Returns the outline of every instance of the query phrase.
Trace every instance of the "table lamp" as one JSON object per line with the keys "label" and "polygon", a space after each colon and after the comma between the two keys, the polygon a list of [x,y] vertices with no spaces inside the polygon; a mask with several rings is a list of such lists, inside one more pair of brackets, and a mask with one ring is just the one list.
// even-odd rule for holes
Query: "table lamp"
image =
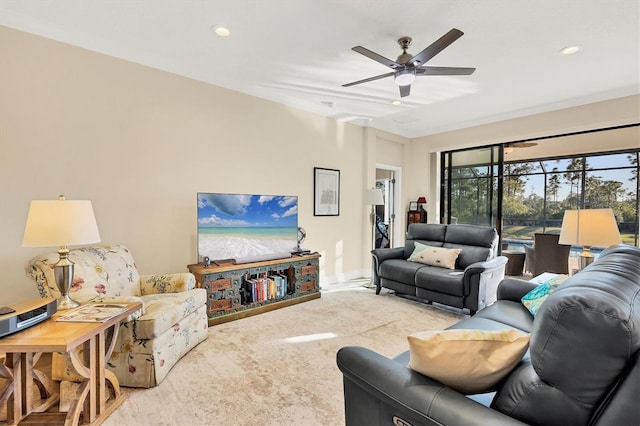
{"label": "table lamp", "polygon": [[420,196],[417,201],[417,203],[419,210],[424,210],[424,209],[423,205],[427,203],[426,198],[427,197],[421,196]]}
{"label": "table lamp", "polygon": [[579,271],[588,265],[593,262],[594,258],[589,249],[593,246],[598,246],[607,247],[611,245],[618,244],[622,242],[614,214],[612,209],[608,208],[604,209],[565,210],[559,240],[559,244],[569,244],[575,246],[583,246],[583,251],[580,255],[579,260]]}
{"label": "table lamp", "polygon": [[66,200],[62,195],[56,200],[32,200],[29,211],[24,233],[23,242],[23,247],[48,247],[59,246],[59,261],[55,264],[54,273],[56,284],[61,294],[57,302],[58,310],[70,309],[79,306],[79,303],[70,298],[68,293],[72,283],[74,270],[74,264],[68,257],[69,250],[66,246],[89,244],[100,242],[100,237],[91,203],[89,200]]}
{"label": "table lamp", "polygon": [[424,210],[424,206],[427,202],[426,197],[422,196],[420,196],[417,200],[418,210],[420,213],[420,222],[422,223],[426,223],[427,221],[427,213],[425,209]]}

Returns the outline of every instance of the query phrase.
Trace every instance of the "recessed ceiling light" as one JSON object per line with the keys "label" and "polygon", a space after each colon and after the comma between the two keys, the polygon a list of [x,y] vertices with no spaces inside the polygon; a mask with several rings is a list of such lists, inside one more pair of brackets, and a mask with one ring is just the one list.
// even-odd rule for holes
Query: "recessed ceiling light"
{"label": "recessed ceiling light", "polygon": [[573,46],[568,46],[560,50],[560,52],[564,55],[571,55],[576,53],[583,49],[581,45],[571,45]]}
{"label": "recessed ceiling light", "polygon": [[226,37],[230,35],[230,30],[224,26],[220,25],[213,25],[211,28],[212,31],[219,36],[224,37]]}
{"label": "recessed ceiling light", "polygon": [[399,100],[395,100],[391,102],[392,105],[397,106],[401,105],[401,101]]}

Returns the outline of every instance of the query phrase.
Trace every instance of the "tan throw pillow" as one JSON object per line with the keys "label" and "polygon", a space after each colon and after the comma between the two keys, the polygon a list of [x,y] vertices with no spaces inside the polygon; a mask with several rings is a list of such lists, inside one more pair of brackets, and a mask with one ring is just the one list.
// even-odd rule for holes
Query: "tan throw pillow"
{"label": "tan throw pillow", "polygon": [[408,260],[411,261],[449,269],[455,269],[455,263],[462,249],[452,249],[430,246],[415,242],[415,248]]}
{"label": "tan throw pillow", "polygon": [[478,330],[453,329],[451,330],[419,332],[408,336],[410,351],[409,368],[434,379],[464,394],[472,394],[487,391],[515,368],[528,348],[529,334],[513,330],[486,331]]}

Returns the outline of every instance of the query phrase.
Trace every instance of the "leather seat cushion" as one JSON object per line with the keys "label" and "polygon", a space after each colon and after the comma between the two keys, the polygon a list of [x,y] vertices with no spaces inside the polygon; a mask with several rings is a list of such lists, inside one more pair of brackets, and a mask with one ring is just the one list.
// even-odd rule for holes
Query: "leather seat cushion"
{"label": "leather seat cushion", "polygon": [[463,271],[459,271],[430,266],[424,266],[416,272],[415,282],[417,287],[440,293],[442,293],[460,297],[464,296],[463,281]]}
{"label": "leather seat cushion", "polygon": [[[529,311],[519,302],[507,300],[501,300],[481,310],[469,320],[475,319],[479,320],[492,321],[500,323],[515,329],[527,332],[531,332],[533,327],[533,318]],[[473,328],[484,329],[489,329],[480,327],[474,325]],[[494,328],[488,328],[491,330]]]}
{"label": "leather seat cushion", "polygon": [[380,277],[394,281],[409,284],[414,284],[415,280],[416,271],[425,265],[400,259],[390,259],[383,262],[380,267]]}

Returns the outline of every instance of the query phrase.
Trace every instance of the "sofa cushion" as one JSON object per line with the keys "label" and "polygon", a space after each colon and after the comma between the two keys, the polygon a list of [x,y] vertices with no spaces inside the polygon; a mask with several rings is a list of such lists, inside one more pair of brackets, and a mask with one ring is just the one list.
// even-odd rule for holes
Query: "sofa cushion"
{"label": "sofa cushion", "polygon": [[[72,285],[68,294],[76,301],[83,303],[117,297],[140,296],[139,276],[133,257],[127,248],[120,244],[103,244],[75,249],[69,252],[69,258],[74,264],[74,273]],[[58,252],[52,252],[32,259],[27,267],[27,274],[43,287],[40,292],[42,297],[59,297],[59,292],[55,284],[54,267],[59,258]],[[39,276],[42,272],[45,276]]]}
{"label": "sofa cushion", "polygon": [[447,225],[437,224],[428,224],[428,226],[419,226],[424,224],[410,224],[408,228],[404,257],[406,260],[414,250],[414,242],[416,241],[426,245],[439,247],[443,245],[445,238],[445,234],[447,229]]}
{"label": "sofa cushion", "polygon": [[568,278],[568,275],[559,275],[559,276],[552,278],[533,289],[524,296],[521,299],[523,305],[530,311],[533,316],[535,316],[543,302]]}
{"label": "sofa cushion", "polygon": [[464,297],[463,275],[463,271],[450,271],[452,270],[431,266],[424,266],[416,272],[415,281],[416,288],[417,287],[437,292],[457,296]]}
{"label": "sofa cushion", "polygon": [[456,260],[462,249],[450,249],[425,245],[415,241],[415,248],[408,260],[411,261],[448,269],[455,269]]}
{"label": "sofa cushion", "polygon": [[433,378],[458,391],[467,394],[487,391],[509,373],[520,361],[528,346],[529,335],[512,329],[506,330],[488,331],[465,329],[451,329],[440,331],[429,331],[417,333],[408,336],[410,357],[409,367],[414,370]]}
{"label": "sofa cushion", "polygon": [[425,266],[422,264],[408,261],[401,259],[390,259],[383,262],[380,267],[380,277],[394,281],[403,283],[414,284],[415,280],[416,271]]}
{"label": "sofa cushion", "polygon": [[497,245],[497,233],[494,228],[474,225],[454,224],[452,225],[448,225],[444,241],[445,243],[469,246],[485,247],[490,249]]}
{"label": "sofa cushion", "polygon": [[[640,267],[640,251],[631,247],[606,256],[603,252],[600,259],[584,270],[566,280],[542,305],[534,323],[534,336],[531,347],[532,364],[540,378],[560,389],[567,395],[588,404],[597,402],[607,389],[611,389],[632,354],[640,351]],[[579,355],[567,357],[567,353]],[[581,382],[589,382],[587,387]]]}
{"label": "sofa cushion", "polygon": [[[470,328],[488,330],[497,329],[494,327],[488,328],[484,324],[499,324],[503,328],[510,327],[527,332],[531,332],[533,327],[533,318],[529,311],[519,302],[504,300],[500,300],[479,311],[472,317],[464,321],[470,321]],[[457,324],[451,327],[456,328]]]}
{"label": "sofa cushion", "polygon": [[443,247],[451,249],[460,249],[461,251],[456,263],[456,269],[464,270],[470,265],[477,262],[483,262],[492,259],[492,250],[487,248],[474,246],[468,246],[459,244],[445,243]]}
{"label": "sofa cushion", "polygon": [[494,228],[471,225],[456,225],[448,225],[443,246],[447,248],[460,248],[462,251],[457,260],[456,269],[464,269],[473,263],[482,262],[489,260],[493,257],[498,241],[497,233]]}
{"label": "sofa cushion", "polygon": [[206,303],[207,297],[206,290],[202,289],[194,289],[186,292],[176,293],[168,293],[142,296],[145,306],[145,313],[135,321],[134,337],[139,340],[152,339],[159,336],[199,307]]}
{"label": "sofa cushion", "polygon": [[[628,373],[635,353],[640,350],[640,249],[630,246],[618,245],[603,251],[597,260],[579,273],[567,279],[540,307],[534,321],[530,345],[530,363],[523,363],[505,381],[494,402],[493,408],[529,424],[610,424],[599,418],[603,404],[629,419],[623,398],[619,396],[622,380]],[[637,415],[633,421],[610,422],[612,424],[639,424]]]}

